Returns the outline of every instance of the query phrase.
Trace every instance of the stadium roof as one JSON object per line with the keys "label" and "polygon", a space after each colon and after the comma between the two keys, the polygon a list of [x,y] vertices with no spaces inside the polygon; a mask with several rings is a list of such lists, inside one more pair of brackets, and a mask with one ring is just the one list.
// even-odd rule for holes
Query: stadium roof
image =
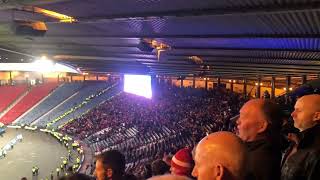
{"label": "stadium roof", "polygon": [[[184,76],[193,75],[217,77],[219,76],[236,78],[246,77],[286,76],[315,75],[320,72],[320,1],[314,0],[298,0],[292,1],[280,0],[179,0],[27,0],[9,0],[0,2],[0,37],[1,55],[10,57],[8,61],[19,61],[24,55],[39,56],[44,54],[56,60],[78,67],[84,72],[150,73],[151,74]],[[14,32],[13,27],[22,26],[23,22],[27,23],[44,22],[47,30],[44,34],[26,35],[23,29],[19,32]],[[18,52],[24,54],[13,54],[7,50]],[[46,10],[56,12],[61,14],[55,14]]]}

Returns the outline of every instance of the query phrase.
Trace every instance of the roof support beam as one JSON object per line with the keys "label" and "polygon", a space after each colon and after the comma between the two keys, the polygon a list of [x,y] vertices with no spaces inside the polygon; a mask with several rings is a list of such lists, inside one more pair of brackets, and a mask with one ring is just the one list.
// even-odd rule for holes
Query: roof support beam
{"label": "roof support beam", "polygon": [[[143,21],[150,20],[158,19],[179,18],[184,17],[205,16],[209,16],[207,15],[213,16],[248,15],[269,14],[273,13],[294,12],[308,10],[315,10],[320,8],[320,2],[313,2],[305,3],[283,3],[282,5],[276,4],[272,4],[265,6],[257,6],[251,5],[251,7],[243,8],[236,7],[232,8],[210,8],[194,9],[190,10],[190,9],[177,10],[154,12],[148,12],[136,13],[138,12],[133,13],[121,14],[115,15],[87,17],[76,17],[79,23],[95,22],[114,21],[120,21],[141,20],[145,20]],[[52,23],[56,23],[58,22],[50,22]]]}

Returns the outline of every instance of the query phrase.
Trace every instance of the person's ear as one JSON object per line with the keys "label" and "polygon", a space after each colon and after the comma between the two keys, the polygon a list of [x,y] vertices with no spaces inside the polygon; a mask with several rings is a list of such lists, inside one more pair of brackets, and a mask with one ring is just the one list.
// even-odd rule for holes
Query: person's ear
{"label": "person's ear", "polygon": [[320,112],[316,112],[314,115],[314,121],[320,121]]}
{"label": "person's ear", "polygon": [[107,168],[106,172],[106,176],[108,179],[112,177],[113,173],[113,172],[111,168]]}
{"label": "person's ear", "polygon": [[267,121],[263,120],[262,122],[258,124],[259,128],[258,126],[258,133],[262,133],[265,132],[268,126],[268,125]]}
{"label": "person's ear", "polygon": [[224,167],[219,163],[217,163],[214,167],[214,173],[216,174],[214,174],[216,178],[214,179],[218,180],[222,180],[224,175]]}
{"label": "person's ear", "polygon": [[196,178],[198,177],[198,171],[196,166],[194,166],[193,171],[192,169],[191,175]]}

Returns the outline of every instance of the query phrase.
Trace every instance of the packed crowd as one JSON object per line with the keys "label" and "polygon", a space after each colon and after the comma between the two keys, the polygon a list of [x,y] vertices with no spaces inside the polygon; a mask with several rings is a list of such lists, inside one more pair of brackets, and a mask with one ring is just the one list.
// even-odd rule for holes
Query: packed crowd
{"label": "packed crowd", "polygon": [[[293,122],[289,122],[290,117],[286,117],[277,104],[269,100],[258,99],[249,101],[244,104],[245,99],[235,94],[219,88],[208,91],[170,87],[162,90],[153,100],[148,100],[127,94],[122,94],[103,104],[85,116],[64,127],[63,131],[67,133],[96,145],[97,159],[95,166],[95,174],[98,180],[111,179],[146,179],[152,177],[152,179],[181,179],[196,178],[200,180],[215,179],[244,179],[249,180],[253,179],[312,180],[320,179],[320,124],[320,96],[315,94],[299,97],[291,114]],[[229,119],[239,112],[240,108],[240,115],[235,124]],[[236,131],[237,135],[229,132],[215,132],[222,130]],[[170,173],[174,176],[156,176]]]}
{"label": "packed crowd", "polygon": [[[128,129],[133,126],[137,129],[139,134],[143,135],[151,131],[159,131],[159,127],[167,125],[176,130],[181,128],[175,125],[180,123],[188,129],[193,132],[198,130],[203,124],[210,123],[215,124],[215,131],[219,130],[223,127],[227,129],[229,128],[228,120],[238,112],[239,108],[245,101],[241,96],[219,88],[210,91],[196,90],[187,88],[183,89],[175,87],[166,87],[158,91],[162,93],[151,100],[146,99],[141,97],[125,93],[120,95],[92,110],[92,111],[71,123],[65,126],[62,130],[67,133],[81,139],[88,139],[94,142],[108,137],[118,129],[114,128],[108,131],[109,127],[124,127],[122,129]],[[101,133],[96,133],[101,131]]]}
{"label": "packed crowd", "polygon": [[164,86],[159,90],[154,98],[150,100],[134,95],[123,93],[106,102],[80,118],[62,128],[62,131],[75,137],[86,141],[93,146],[93,148],[98,154],[105,150],[116,149],[120,150],[127,156],[128,169],[137,172],[141,172],[143,165],[165,154],[170,154],[174,153],[180,148],[187,145],[192,146],[201,138],[209,133],[224,129],[226,130],[234,128],[234,123],[230,123],[230,118],[239,112],[239,108],[246,101],[242,97],[223,88],[216,88],[209,91],[187,88],[168,87]]}

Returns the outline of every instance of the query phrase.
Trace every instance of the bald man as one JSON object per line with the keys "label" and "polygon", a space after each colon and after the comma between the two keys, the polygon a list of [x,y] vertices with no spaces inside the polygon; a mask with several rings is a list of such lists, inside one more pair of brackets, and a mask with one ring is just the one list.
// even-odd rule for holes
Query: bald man
{"label": "bald man", "polygon": [[292,150],[296,152],[293,152],[287,159],[281,170],[281,180],[320,180],[320,95],[312,94],[314,95],[307,95],[299,98],[295,105],[294,110],[291,115],[293,118],[295,127],[301,131],[301,137],[297,147]]}
{"label": "bald man", "polygon": [[238,136],[245,142],[249,152],[248,159],[248,173],[245,179],[266,180],[276,180],[280,179],[280,165],[281,161],[280,140],[280,132],[282,121],[283,116],[281,111],[278,105],[269,100],[258,99],[254,99],[247,102],[241,109],[239,118],[237,121]]}
{"label": "bald man", "polygon": [[185,176],[174,175],[170,174],[165,174],[167,175],[154,176],[148,179],[149,180],[193,180]]}
{"label": "bald man", "polygon": [[245,146],[239,137],[229,132],[223,132],[219,132],[213,133],[202,139],[196,147],[194,159],[195,159],[195,166],[191,175],[197,178],[197,180],[242,180],[246,171],[245,172],[245,167],[247,156],[247,151]]}

